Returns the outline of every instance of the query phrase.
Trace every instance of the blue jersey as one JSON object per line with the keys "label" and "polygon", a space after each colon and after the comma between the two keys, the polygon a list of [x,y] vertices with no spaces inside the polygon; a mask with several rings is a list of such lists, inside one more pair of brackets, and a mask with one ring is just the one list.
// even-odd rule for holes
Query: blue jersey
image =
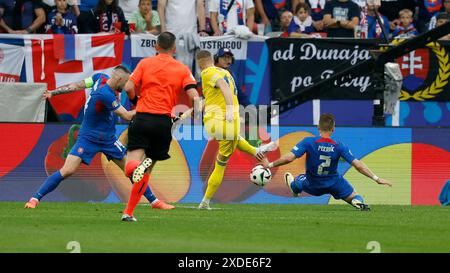
{"label": "blue jersey", "polygon": [[336,142],[329,138],[313,137],[307,137],[300,142],[290,151],[298,158],[307,153],[306,164],[306,177],[313,183],[320,187],[325,187],[330,186],[335,183],[339,175],[337,171],[338,164],[340,157],[344,158],[350,164],[355,158],[347,147],[343,144],[339,142]]}
{"label": "blue jersey", "polygon": [[93,142],[100,143],[112,143],[116,141],[115,130],[115,125],[118,119],[114,112],[117,109],[121,106],[116,97],[115,92],[106,83],[109,78],[106,74],[94,74],[92,77],[85,80],[86,87],[93,87],[90,95],[86,102],[84,112],[84,117],[78,135],[84,137]]}

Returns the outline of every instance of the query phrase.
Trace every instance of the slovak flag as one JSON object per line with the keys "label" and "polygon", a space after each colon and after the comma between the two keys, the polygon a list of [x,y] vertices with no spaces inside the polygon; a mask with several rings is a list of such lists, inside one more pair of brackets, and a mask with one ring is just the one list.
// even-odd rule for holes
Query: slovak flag
{"label": "slovak flag", "polygon": [[19,82],[25,55],[24,39],[14,39],[2,38],[0,41],[0,82]]}

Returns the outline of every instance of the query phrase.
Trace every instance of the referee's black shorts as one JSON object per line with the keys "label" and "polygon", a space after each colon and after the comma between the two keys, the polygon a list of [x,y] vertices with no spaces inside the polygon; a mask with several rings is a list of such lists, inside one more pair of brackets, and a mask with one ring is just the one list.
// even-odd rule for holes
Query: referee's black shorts
{"label": "referee's black shorts", "polygon": [[172,120],[169,116],[145,113],[137,113],[129,125],[128,134],[128,150],[145,149],[145,155],[153,160],[161,161],[170,158],[169,151],[170,145],[172,138],[171,130],[172,124]]}

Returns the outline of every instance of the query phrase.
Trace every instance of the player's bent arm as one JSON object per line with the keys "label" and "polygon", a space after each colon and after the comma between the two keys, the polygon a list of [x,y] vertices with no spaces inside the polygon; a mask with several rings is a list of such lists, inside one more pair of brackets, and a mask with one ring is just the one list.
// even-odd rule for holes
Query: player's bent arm
{"label": "player's bent arm", "polygon": [[366,176],[370,178],[379,184],[391,186],[391,183],[387,180],[381,178],[377,176],[369,169],[365,163],[357,159],[354,159],[351,164],[357,171]]}
{"label": "player's bent arm", "polygon": [[215,84],[221,91],[224,97],[226,105],[226,120],[231,122],[234,118],[233,103],[233,97],[231,90],[228,85],[224,79],[218,79]]}
{"label": "player's bent arm", "polygon": [[49,99],[54,96],[64,94],[70,93],[87,88],[85,81],[81,81],[65,85],[62,86],[52,91],[47,91],[49,90],[44,91],[43,95],[43,99]]}
{"label": "player's bent arm", "polygon": [[285,154],[278,159],[270,163],[262,164],[267,166],[263,166],[267,168],[272,168],[285,165],[290,163],[294,161],[296,158],[296,156],[291,152],[289,152]]}
{"label": "player's bent arm", "polygon": [[126,110],[123,106],[121,106],[113,112],[116,114],[120,117],[128,121],[129,121],[133,118],[136,113],[135,110],[130,111]]}

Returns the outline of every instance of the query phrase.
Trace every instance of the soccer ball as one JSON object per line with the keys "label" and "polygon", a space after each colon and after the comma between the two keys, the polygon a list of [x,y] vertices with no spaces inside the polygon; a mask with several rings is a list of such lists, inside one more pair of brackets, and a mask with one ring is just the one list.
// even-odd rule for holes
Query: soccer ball
{"label": "soccer ball", "polygon": [[250,179],[255,185],[263,187],[264,186],[271,181],[272,175],[270,170],[265,168],[261,165],[256,165],[252,170],[250,174]]}

